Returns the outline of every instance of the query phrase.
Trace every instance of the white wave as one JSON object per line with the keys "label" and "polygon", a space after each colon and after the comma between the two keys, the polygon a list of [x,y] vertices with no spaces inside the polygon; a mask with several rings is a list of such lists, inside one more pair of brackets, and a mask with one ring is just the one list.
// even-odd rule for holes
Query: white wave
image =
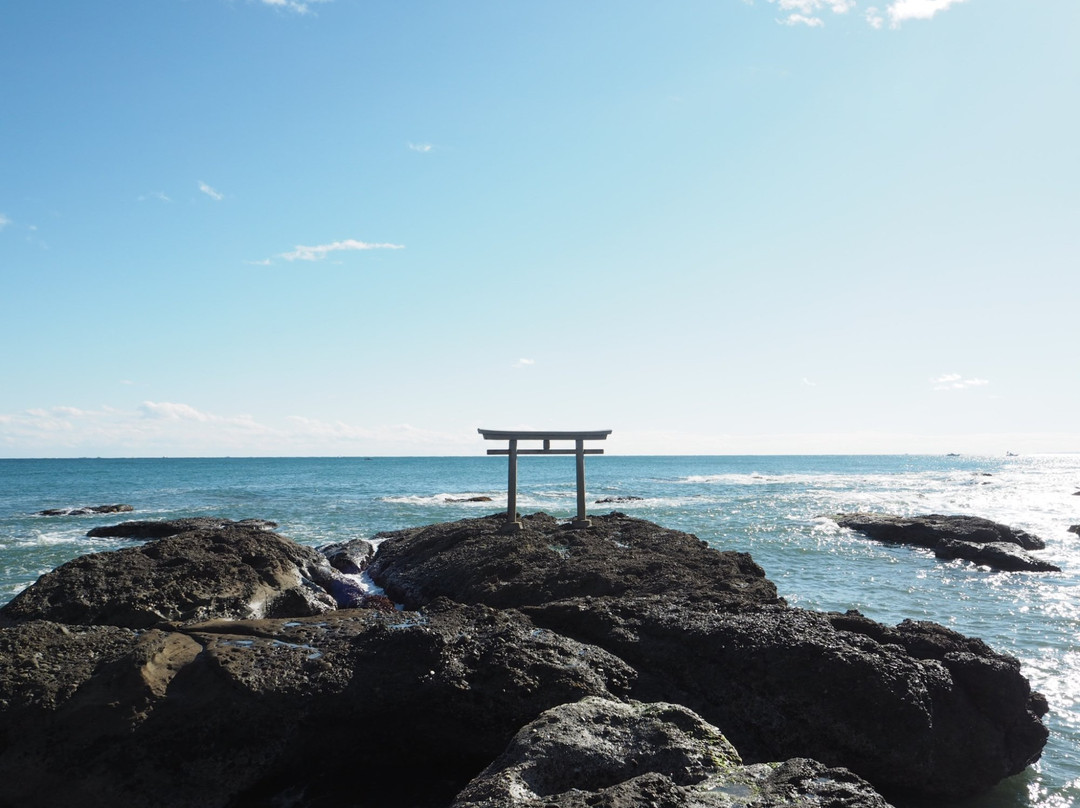
{"label": "white wave", "polygon": [[[493,494],[489,492],[471,492],[445,493],[430,495],[404,495],[379,497],[379,501],[391,504],[400,504],[426,506],[440,506],[449,504],[460,505],[478,505],[489,506],[497,504],[501,501],[504,508],[506,500],[505,494]],[[488,497],[488,500],[481,500],[482,497]]]}

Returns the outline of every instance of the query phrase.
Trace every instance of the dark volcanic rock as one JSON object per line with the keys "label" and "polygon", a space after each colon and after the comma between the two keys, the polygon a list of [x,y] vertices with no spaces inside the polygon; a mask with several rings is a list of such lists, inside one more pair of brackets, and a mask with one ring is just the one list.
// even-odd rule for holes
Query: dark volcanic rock
{"label": "dark volcanic rock", "polygon": [[195,530],[220,528],[230,526],[271,530],[277,527],[276,523],[258,519],[248,519],[235,522],[231,520],[211,517],[195,517],[172,520],[152,521],[129,521],[117,525],[96,527],[87,532],[87,537],[126,538],[148,540],[164,538]]}
{"label": "dark volcanic rock", "polygon": [[503,514],[387,533],[368,572],[392,599],[413,609],[438,596],[508,608],[540,604],[565,598],[677,593],[680,598],[728,607],[780,603],[775,586],[747,553],[717,552],[692,535],[615,513],[592,518],[592,528],[576,531],[543,513],[523,517],[523,530],[508,536],[498,533],[506,520]]}
{"label": "dark volcanic rock", "polygon": [[484,503],[493,501],[490,496],[480,495],[476,496],[461,498],[447,498],[445,501],[449,503]]}
{"label": "dark volcanic rock", "polygon": [[639,675],[632,695],[640,700],[682,703],[721,729],[748,761],[762,762],[803,756],[850,769],[882,789],[947,799],[978,792],[1036,761],[1048,735],[1039,718],[1046,712],[1046,701],[1032,692],[1015,659],[992,652],[980,641],[910,627],[891,629],[854,616],[838,627],[830,616],[786,607],[749,556],[712,550],[694,537],[617,514],[594,518],[592,530],[570,530],[543,514],[524,519],[521,533],[500,534],[501,516],[387,534],[370,572],[394,599],[416,609],[435,596],[525,611],[541,626],[609,650],[634,667]]}
{"label": "dark volcanic rock", "polygon": [[[748,554],[713,550],[693,536],[616,513],[595,518],[590,529],[573,529],[542,513],[525,518],[522,532],[502,534],[503,514],[386,534],[369,573],[406,612],[384,599],[342,590],[349,581],[321,554],[253,524],[204,527],[135,547],[78,558],[40,579],[0,611],[0,807],[153,805],[167,808],[334,804],[386,808],[443,807],[504,749],[519,729],[547,710],[592,696],[682,705],[671,707],[566,711],[589,721],[598,745],[574,751],[571,730],[540,738],[540,751],[500,759],[461,799],[494,808],[518,776],[529,790],[511,795],[519,806],[714,806],[731,796],[747,805],[820,804],[837,808],[879,804],[848,769],[882,789],[943,801],[983,790],[1036,760],[1045,741],[1045,699],[1032,692],[1015,659],[932,623],[878,624],[856,613],[824,614],[788,607]],[[706,722],[719,728],[752,766],[738,767]],[[579,760],[578,771],[541,760],[549,755]],[[335,610],[335,601],[374,607]]]}
{"label": "dark volcanic rock", "polygon": [[1044,549],[1046,544],[1043,540],[1024,531],[978,517],[962,515],[944,515],[936,514],[908,517],[866,513],[844,513],[831,517],[841,526],[855,530],[879,541],[917,545],[933,549],[941,541],[946,539],[981,544],[1000,542],[1017,545],[1026,550]]}
{"label": "dark volcanic rock", "polygon": [[615,504],[640,501],[644,498],[637,496],[630,495],[628,496],[615,496],[603,498],[595,501],[595,504]]}
{"label": "dark volcanic rock", "polygon": [[326,556],[332,567],[345,574],[358,574],[366,570],[375,554],[375,547],[371,542],[361,539],[355,539],[350,541],[331,544],[319,548],[319,552]]}
{"label": "dark volcanic rock", "polygon": [[240,618],[306,616],[333,610],[338,604],[329,592],[339,577],[320,553],[260,528],[235,524],[223,527],[197,530],[133,547],[79,557],[46,574],[0,610],[5,619],[20,621],[42,619],[76,625],[96,624],[143,628],[165,621],[205,620],[220,617]]}
{"label": "dark volcanic rock", "polygon": [[106,505],[43,510],[36,513],[39,516],[67,516],[76,515],[107,514],[133,511],[134,507],[127,504],[112,504]]}
{"label": "dark volcanic rock", "polygon": [[1076,525],[1073,525],[1068,528],[1068,531],[1076,534],[1080,535],[1080,524]]}
{"label": "dark volcanic rock", "polygon": [[174,808],[280,804],[374,806],[446,805],[457,791],[503,749],[519,727],[554,705],[588,696],[616,697],[625,693],[633,672],[613,656],[535,627],[522,615],[440,602],[422,614],[344,610],[310,619],[209,622],[140,632],[110,627],[70,628],[37,621],[0,629],[0,804],[30,808],[70,805],[86,808],[145,805]]}
{"label": "dark volcanic rock", "polygon": [[1046,542],[1024,531],[977,517],[932,515],[908,517],[861,513],[836,514],[833,518],[840,526],[855,530],[879,541],[908,544],[930,548],[941,559],[964,559],[998,570],[1010,571],[1061,572],[1060,567],[1032,556],[1027,550],[1044,548]]}
{"label": "dark volcanic rock", "polygon": [[1010,571],[1060,572],[1062,568],[1038,558],[1023,550],[1016,549],[1016,545],[1000,542],[980,544],[946,539],[939,542],[934,548],[935,557],[946,559],[964,559],[999,570]]}
{"label": "dark volcanic rock", "polygon": [[737,795],[743,808],[818,805],[834,808],[887,808],[887,804],[869,785],[846,770],[831,770],[812,760],[792,760],[782,764],[743,766],[738,754],[717,729],[686,708],[669,703],[622,703],[592,696],[581,701],[552,708],[518,732],[505,752],[461,792],[451,808],[590,808],[594,806],[632,806],[663,805],[672,808],[718,808],[735,804],[731,799]]}

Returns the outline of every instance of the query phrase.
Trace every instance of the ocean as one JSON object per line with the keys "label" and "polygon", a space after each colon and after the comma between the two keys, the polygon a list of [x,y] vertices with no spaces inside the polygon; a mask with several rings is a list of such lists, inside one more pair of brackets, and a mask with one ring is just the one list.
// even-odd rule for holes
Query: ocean
{"label": "ocean", "polygon": [[[857,610],[878,621],[893,625],[907,618],[936,621],[1021,659],[1025,676],[1048,697],[1050,738],[1039,763],[963,808],[1062,808],[1080,804],[1080,536],[1067,530],[1080,521],[1080,455],[999,456],[720,456],[634,457],[606,455],[587,458],[587,498],[590,513],[621,512],[693,533],[716,548],[749,552],[791,605],[818,610]],[[269,519],[278,523],[278,531],[308,546],[373,536],[379,532],[486,514],[506,508],[506,459],[478,457],[429,458],[0,459],[0,604],[8,601],[40,575],[77,556],[126,546],[123,540],[85,538],[89,528],[134,519],[164,519],[192,516]],[[1036,554],[1062,567],[1062,573],[1000,573],[961,561],[939,562],[929,550],[881,544],[837,527],[826,515],[846,511],[868,511],[906,515],[936,513],[977,515],[1024,529],[1044,539],[1048,547]],[[576,510],[574,457],[521,457],[518,472],[518,510],[570,517]],[[37,516],[38,510],[128,503],[136,509],[128,514]],[[597,499],[635,497],[616,504],[594,504]],[[454,502],[487,495],[492,502]]]}

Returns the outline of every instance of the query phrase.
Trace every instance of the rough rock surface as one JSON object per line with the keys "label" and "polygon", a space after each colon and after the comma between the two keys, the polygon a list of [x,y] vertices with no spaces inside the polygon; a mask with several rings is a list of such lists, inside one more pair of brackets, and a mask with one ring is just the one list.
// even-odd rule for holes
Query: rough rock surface
{"label": "rough rock surface", "polygon": [[315,618],[197,623],[139,632],[111,627],[72,628],[36,621],[0,630],[0,804],[7,806],[201,806],[357,804],[358,793],[366,805],[446,805],[469,778],[500,753],[517,729],[550,707],[592,695],[615,697],[625,693],[633,672],[607,653],[536,628],[522,615],[440,602],[423,613],[344,610]]}
{"label": "rough rock surface", "polygon": [[541,626],[610,651],[633,666],[638,674],[633,696],[644,701],[668,701],[685,705],[719,727],[748,761],[761,762],[806,757],[850,769],[883,790],[949,799],[975,793],[1023,769],[1038,757],[1048,735],[1039,718],[1048,710],[1044,698],[1032,692],[1015,659],[993,652],[982,643],[928,624],[904,624],[892,630],[856,615],[834,616],[787,607],[748,555],[713,551],[694,537],[616,514],[594,518],[591,530],[574,531],[541,514],[523,520],[524,530],[508,536],[499,532],[502,515],[404,531],[385,537],[370,572],[392,598],[419,609],[431,598],[445,596],[461,602],[520,609]]}
{"label": "rough rock surface", "polygon": [[196,530],[136,546],[79,557],[46,574],[0,610],[1,615],[13,620],[41,619],[74,625],[112,625],[143,629],[164,621],[189,621],[225,617],[241,619],[264,617],[314,615],[335,609],[337,605],[328,585],[339,576],[321,554],[261,528],[235,525]]}
{"label": "rough rock surface", "polygon": [[1025,551],[1045,549],[1045,541],[1022,530],[978,517],[963,515],[944,515],[936,514],[907,517],[868,513],[844,513],[831,516],[838,524],[883,542],[915,545],[932,549],[937,557],[945,559],[964,558],[994,569],[1010,571],[1061,571],[1059,567],[1039,559]]}
{"label": "rough rock surface", "polygon": [[[576,531],[541,513],[524,519],[521,533],[502,534],[503,514],[386,534],[369,572],[406,611],[333,608],[342,575],[321,554],[253,524],[217,524],[120,550],[79,558],[44,576],[0,611],[0,807],[155,805],[161,808],[344,805],[387,808],[443,808],[541,712],[589,697],[682,705],[632,709],[664,713],[661,723],[633,719],[634,731],[594,730],[614,744],[637,737],[635,755],[596,759],[595,775],[561,791],[522,755],[489,771],[526,771],[539,805],[578,806],[876,805],[846,767],[881,790],[944,800],[983,790],[1036,759],[1045,741],[1045,700],[1031,691],[1015,660],[935,624],[905,622],[889,628],[854,613],[822,614],[788,607],[749,555],[712,550],[695,537],[618,514],[594,518],[594,528]],[[694,748],[730,749],[704,722],[718,727],[750,765],[736,780],[694,780],[671,761],[694,770]],[[460,799],[490,800],[491,779]],[[605,708],[609,728],[622,708]],[[731,763],[717,751],[717,767]]]}
{"label": "rough rock surface", "polygon": [[813,760],[792,760],[782,764],[743,765],[737,752],[716,728],[686,708],[668,703],[623,703],[592,696],[581,701],[552,708],[519,731],[504,753],[459,794],[452,808],[582,808],[600,806],[662,805],[689,808],[731,808],[738,806],[818,805],[833,808],[887,808],[887,803],[871,786],[845,770],[830,770]]}
{"label": "rough rock surface", "polygon": [[980,543],[1004,542],[1016,545],[1026,550],[1037,550],[1046,548],[1043,540],[1024,531],[983,518],[965,515],[947,515],[935,514],[908,517],[869,513],[843,513],[832,517],[839,525],[856,530],[881,541],[910,544],[931,548],[944,539]]}
{"label": "rough rock surface", "polygon": [[198,529],[212,529],[230,526],[271,530],[277,527],[276,523],[258,519],[248,519],[235,522],[231,520],[209,517],[195,517],[173,520],[147,521],[130,521],[116,525],[95,527],[88,531],[87,537],[124,538],[146,540],[159,539]]}
{"label": "rough rock surface", "polygon": [[1080,535],[1080,524],[1076,525],[1071,525],[1068,529],[1068,531],[1076,534]]}
{"label": "rough rock surface", "polygon": [[78,515],[107,514],[134,511],[134,507],[127,504],[111,504],[107,505],[89,506],[67,508],[48,509],[37,512],[37,516],[67,516]]}
{"label": "rough rock surface", "polygon": [[730,608],[779,603],[775,585],[765,577],[764,571],[744,552],[717,552],[692,535],[619,514],[593,518],[593,528],[575,531],[543,512],[522,518],[524,529],[508,536],[498,533],[506,517],[502,514],[382,534],[375,538],[384,539],[368,572],[392,599],[413,609],[440,595],[465,603],[478,602],[501,608],[515,608],[573,598],[636,595],[663,595]]}

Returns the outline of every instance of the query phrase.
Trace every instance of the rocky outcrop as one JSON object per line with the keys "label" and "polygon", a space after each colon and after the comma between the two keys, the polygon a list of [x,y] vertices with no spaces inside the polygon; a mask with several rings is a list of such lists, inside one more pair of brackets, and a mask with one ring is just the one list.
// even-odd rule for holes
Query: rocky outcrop
{"label": "rocky outcrop", "polygon": [[1080,535],[1080,524],[1076,525],[1073,525],[1068,528],[1068,531],[1076,534]]}
{"label": "rocky outcrop", "polygon": [[748,554],[713,550],[695,537],[615,513],[577,531],[542,513],[524,518],[522,532],[503,534],[504,514],[384,534],[368,573],[402,609],[344,609],[333,588],[345,578],[323,555],[255,525],[202,527],[142,545],[76,559],[39,580],[0,610],[0,805],[156,805],[165,808],[343,804],[387,808],[465,806],[664,806],[760,805],[883,806],[861,777],[882,791],[943,801],[985,789],[1037,759],[1047,734],[1039,720],[1047,705],[1020,674],[1017,661],[933,623],[882,626],[856,613],[824,614],[788,607]]}
{"label": "rocky outcrop", "polygon": [[452,808],[585,808],[600,805],[668,805],[689,808],[727,808],[731,806],[827,805],[833,808],[887,808],[887,804],[870,785],[845,770],[829,769],[814,760],[792,760],[779,764],[743,765],[736,750],[717,729],[686,708],[668,703],[623,703],[592,696],[582,701],[551,708],[517,733],[505,752],[459,794]]}
{"label": "rocky outcrop", "polygon": [[41,619],[72,625],[108,625],[144,629],[162,622],[202,620],[223,617],[236,619],[323,614],[338,607],[332,592],[334,582],[342,578],[319,552],[257,527],[231,525],[199,529],[133,547],[79,557],[43,576],[4,607],[1,614],[15,620]]}
{"label": "rocky outcrop", "polygon": [[595,501],[595,504],[617,504],[641,501],[644,499],[641,496],[627,495],[625,496],[618,496],[606,497]]}
{"label": "rocky outcrop", "polygon": [[150,521],[130,521],[116,525],[95,527],[88,531],[87,537],[114,538],[124,538],[142,540],[148,540],[164,538],[195,530],[220,528],[234,526],[245,528],[255,528],[269,531],[277,527],[276,523],[258,519],[250,519],[238,521],[209,517],[195,517],[172,520]]}
{"label": "rocky outcrop", "polygon": [[574,598],[659,595],[731,608],[780,603],[775,586],[747,553],[715,551],[695,536],[617,513],[593,519],[593,528],[575,531],[548,515],[541,513],[523,517],[524,530],[500,539],[498,532],[506,517],[502,514],[376,535],[383,542],[368,572],[393,600],[414,609],[441,595],[465,603],[480,602],[500,608],[518,608]]}
{"label": "rocky outcrop", "polygon": [[134,507],[127,504],[108,504],[110,505],[87,506],[67,508],[48,509],[37,512],[35,515],[42,516],[66,516],[100,514],[108,514],[134,511]]}
{"label": "rocky outcrop", "polygon": [[681,703],[720,728],[747,760],[757,763],[803,756],[850,769],[884,791],[951,799],[982,790],[1037,760],[1047,734],[1039,718],[1048,710],[1044,698],[1032,693],[1015,660],[942,628],[913,624],[891,629],[854,616],[845,619],[785,606],[758,566],[745,554],[713,551],[693,536],[617,514],[594,518],[591,530],[572,530],[541,514],[523,520],[524,530],[509,536],[499,534],[501,515],[386,534],[369,573],[388,595],[414,609],[437,597],[524,611],[537,625],[610,651],[636,669],[635,699]]}
{"label": "rocky outcrop", "polygon": [[616,698],[625,692],[633,671],[611,655],[537,628],[521,615],[441,602],[423,613],[347,610],[314,618],[196,623],[138,632],[114,627],[63,627],[54,623],[30,622],[0,630],[0,804],[29,808],[76,805],[87,808],[144,805],[189,807],[335,804],[385,806],[446,805],[469,778],[500,753],[517,729],[550,707],[592,695]]}
{"label": "rocky outcrop", "polygon": [[925,547],[933,550],[936,556],[943,559],[963,558],[993,569],[1009,571],[1060,572],[1061,568],[1040,559],[1025,551],[1045,549],[1045,541],[1022,530],[978,517],[962,515],[944,515],[936,514],[908,517],[867,513],[844,513],[830,517],[841,526],[854,530],[879,541]]}

